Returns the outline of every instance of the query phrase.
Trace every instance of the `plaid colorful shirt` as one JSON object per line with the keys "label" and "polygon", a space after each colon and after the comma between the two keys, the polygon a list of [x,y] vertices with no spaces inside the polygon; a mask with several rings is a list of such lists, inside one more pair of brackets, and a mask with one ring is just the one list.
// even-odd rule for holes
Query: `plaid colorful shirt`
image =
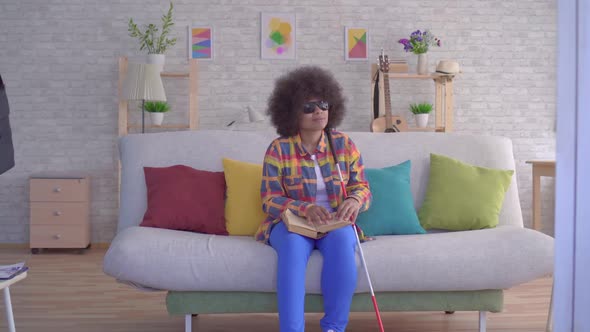
{"label": "plaid colorful shirt", "polygon": [[[274,140],[267,149],[264,159],[261,189],[262,207],[267,216],[258,229],[255,236],[256,240],[268,244],[272,226],[280,221],[281,215],[287,208],[299,216],[304,217],[307,209],[316,201],[316,182],[315,163],[311,156],[303,147],[300,135],[289,137],[281,137]],[[334,131],[332,135],[333,144],[346,186],[347,196],[357,199],[361,204],[359,212],[367,210],[372,198],[368,182],[365,176],[363,163],[361,155],[351,139],[345,134]],[[326,136],[323,132],[315,152],[318,163],[326,185],[326,189],[331,207],[336,211],[343,198],[337,169],[333,165],[333,159]],[[364,239],[363,233],[357,225],[358,234]]]}

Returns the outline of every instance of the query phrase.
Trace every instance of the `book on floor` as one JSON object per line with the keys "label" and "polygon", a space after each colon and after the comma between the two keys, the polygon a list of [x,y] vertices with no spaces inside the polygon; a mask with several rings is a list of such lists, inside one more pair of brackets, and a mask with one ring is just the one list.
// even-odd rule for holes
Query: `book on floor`
{"label": "book on floor", "polygon": [[24,272],[28,270],[28,268],[23,261],[19,263],[11,265],[0,265],[0,280],[9,280]]}
{"label": "book on floor", "polygon": [[288,231],[312,238],[317,239],[321,238],[329,232],[333,230],[352,225],[351,221],[339,220],[331,220],[326,224],[309,224],[306,218],[300,217],[295,214],[288,209],[286,209],[282,216],[283,221],[287,227]]}

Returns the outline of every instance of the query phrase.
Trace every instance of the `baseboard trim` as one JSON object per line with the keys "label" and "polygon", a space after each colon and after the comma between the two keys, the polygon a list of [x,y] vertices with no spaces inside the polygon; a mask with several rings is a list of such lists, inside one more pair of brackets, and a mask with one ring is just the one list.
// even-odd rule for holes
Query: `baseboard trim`
{"label": "baseboard trim", "polygon": [[0,249],[22,249],[29,248],[29,244],[27,243],[0,243]]}

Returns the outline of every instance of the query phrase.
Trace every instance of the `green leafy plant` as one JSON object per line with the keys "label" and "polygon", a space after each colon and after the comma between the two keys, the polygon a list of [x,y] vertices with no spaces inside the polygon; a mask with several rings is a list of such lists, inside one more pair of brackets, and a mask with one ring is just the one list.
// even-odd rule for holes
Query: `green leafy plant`
{"label": "green leafy plant", "polygon": [[171,27],[175,24],[172,21],[172,15],[173,5],[171,1],[167,14],[163,15],[161,19],[162,21],[162,29],[160,34],[158,37],[159,28],[154,24],[149,24],[144,27],[146,31],[142,33],[131,17],[129,20],[128,26],[129,36],[138,38],[140,42],[140,50],[148,49],[148,54],[164,54],[168,47],[174,46],[177,40],[175,37],[171,39],[167,38],[171,31]]}
{"label": "green leafy plant", "polygon": [[[170,106],[167,102],[161,101],[146,101],[144,107],[144,108],[146,112],[155,113],[164,113],[169,111],[170,110]],[[140,109],[141,111],[141,107],[140,105]]]}
{"label": "green leafy plant", "polygon": [[427,114],[431,112],[432,110],[432,104],[426,103],[421,103],[419,104],[410,104],[410,111],[414,114]]}

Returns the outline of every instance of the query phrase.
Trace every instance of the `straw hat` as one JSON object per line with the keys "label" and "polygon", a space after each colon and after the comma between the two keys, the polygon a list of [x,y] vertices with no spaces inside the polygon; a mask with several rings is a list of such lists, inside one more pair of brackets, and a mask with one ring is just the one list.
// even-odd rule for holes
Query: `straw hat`
{"label": "straw hat", "polygon": [[461,73],[460,67],[457,61],[451,60],[440,60],[436,68],[436,72],[438,73],[447,74],[456,74]]}

